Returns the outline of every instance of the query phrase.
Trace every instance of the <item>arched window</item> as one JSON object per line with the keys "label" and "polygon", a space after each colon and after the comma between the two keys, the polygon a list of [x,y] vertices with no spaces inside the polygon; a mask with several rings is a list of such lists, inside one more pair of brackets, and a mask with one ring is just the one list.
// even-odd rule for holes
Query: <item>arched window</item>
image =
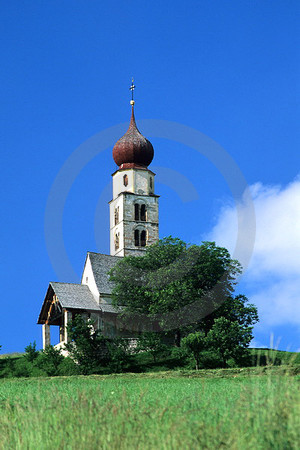
{"label": "arched window", "polygon": [[146,205],[144,204],[142,204],[140,210],[140,220],[142,221],[146,221]]}
{"label": "arched window", "polygon": [[134,206],[134,216],[136,221],[146,221],[146,205],[144,204],[141,205],[137,203]]}
{"label": "arched window", "polygon": [[127,186],[128,184],[128,177],[126,173],[123,177],[123,182],[124,186]]}
{"label": "arched window", "polygon": [[139,230],[135,230],[134,233],[135,246],[139,246],[140,244],[139,234]]}
{"label": "arched window", "polygon": [[142,230],[140,236],[140,244],[142,247],[146,246],[146,231],[144,230]]}

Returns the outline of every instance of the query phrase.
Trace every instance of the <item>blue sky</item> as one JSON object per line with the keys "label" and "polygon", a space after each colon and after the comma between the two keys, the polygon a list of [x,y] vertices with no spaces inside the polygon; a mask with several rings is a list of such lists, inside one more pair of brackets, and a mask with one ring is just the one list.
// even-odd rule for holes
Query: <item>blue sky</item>
{"label": "blue sky", "polygon": [[[269,346],[271,334],[281,349],[298,349],[300,345],[300,271],[297,257],[300,251],[300,232],[299,125],[299,20],[299,1],[220,1],[108,2],[86,1],[18,2],[13,0],[0,5],[1,35],[1,174],[2,184],[1,257],[2,312],[0,322],[0,342],[3,352],[22,351],[27,344],[35,340],[41,347],[41,330],[36,322],[49,281],[79,281],[87,251],[109,252],[108,215],[111,175],[115,168],[111,155],[112,145],[100,152],[81,168],[72,185],[64,205],[62,235],[68,258],[76,274],[67,279],[53,267],[45,244],[44,219],[49,193],[56,177],[66,161],[81,144],[85,153],[87,139],[119,124],[120,136],[125,132],[130,113],[128,88],[134,75],[136,87],[136,117],[142,132],[149,131],[146,120],[169,121],[191,127],[221,146],[235,161],[251,189],[257,220],[257,236],[252,259],[238,289],[259,306],[261,321],[255,329],[255,346]],[[220,170],[206,157],[187,145],[157,136],[154,129],[153,136],[146,134],[155,147],[156,191],[160,196],[160,236],[172,235],[196,243],[209,237],[223,245],[232,246],[236,235],[236,213],[229,187]],[[55,222],[57,211],[50,211]],[[53,231],[52,242],[58,239]]]}

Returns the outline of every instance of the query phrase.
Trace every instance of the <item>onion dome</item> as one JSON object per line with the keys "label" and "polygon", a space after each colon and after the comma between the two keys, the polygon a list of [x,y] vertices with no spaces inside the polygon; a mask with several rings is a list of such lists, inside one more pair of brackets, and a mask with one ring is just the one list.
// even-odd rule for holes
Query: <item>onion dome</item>
{"label": "onion dome", "polygon": [[134,100],[131,101],[132,111],[129,127],[124,136],[117,141],[113,148],[113,158],[116,164],[121,168],[146,168],[152,162],[154,155],[154,150],[152,145],[139,131],[136,124],[134,114]]}

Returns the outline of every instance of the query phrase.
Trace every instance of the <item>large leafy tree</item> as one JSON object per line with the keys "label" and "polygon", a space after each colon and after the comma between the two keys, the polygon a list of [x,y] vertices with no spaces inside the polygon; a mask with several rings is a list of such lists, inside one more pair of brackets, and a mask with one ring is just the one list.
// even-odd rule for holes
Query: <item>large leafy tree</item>
{"label": "large leafy tree", "polygon": [[252,323],[257,313],[255,307],[251,312],[245,304],[246,298],[242,296],[233,297],[237,277],[241,272],[241,267],[238,261],[232,259],[227,249],[218,246],[213,242],[205,242],[200,245],[189,245],[177,238],[167,237],[147,249],[143,257],[129,256],[121,259],[111,272],[111,279],[114,283],[113,296],[113,304],[118,307],[122,306],[122,315],[125,322],[125,326],[129,327],[133,324],[136,329],[153,330],[156,326],[158,330],[175,330],[178,344],[180,340],[180,331],[191,324],[195,327],[202,328],[207,335],[217,317],[225,316],[232,320],[238,320]]}

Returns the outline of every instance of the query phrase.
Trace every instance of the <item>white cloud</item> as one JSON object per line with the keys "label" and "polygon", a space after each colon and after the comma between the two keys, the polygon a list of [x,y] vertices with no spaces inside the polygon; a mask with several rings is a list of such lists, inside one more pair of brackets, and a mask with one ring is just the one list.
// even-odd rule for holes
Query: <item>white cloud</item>
{"label": "white cloud", "polygon": [[[261,319],[267,326],[273,326],[285,324],[300,324],[300,180],[297,179],[285,187],[277,186],[265,186],[260,182],[250,187],[255,208],[256,220],[256,237],[251,261],[245,274],[243,280],[247,288],[249,298],[258,306]],[[235,206],[231,204],[223,207],[217,219],[217,223],[207,238],[233,251],[237,234],[237,215]],[[240,211],[246,211],[247,205],[240,205]],[[244,246],[247,247],[246,234]]]}
{"label": "white cloud", "polygon": [[264,326],[268,326],[268,327],[285,324],[300,324],[300,280],[286,279],[283,277],[276,282],[275,280],[270,280],[270,284],[266,286],[259,286],[259,281],[256,285],[254,280],[252,280],[252,290],[251,301],[259,307],[260,314],[263,319]]}

